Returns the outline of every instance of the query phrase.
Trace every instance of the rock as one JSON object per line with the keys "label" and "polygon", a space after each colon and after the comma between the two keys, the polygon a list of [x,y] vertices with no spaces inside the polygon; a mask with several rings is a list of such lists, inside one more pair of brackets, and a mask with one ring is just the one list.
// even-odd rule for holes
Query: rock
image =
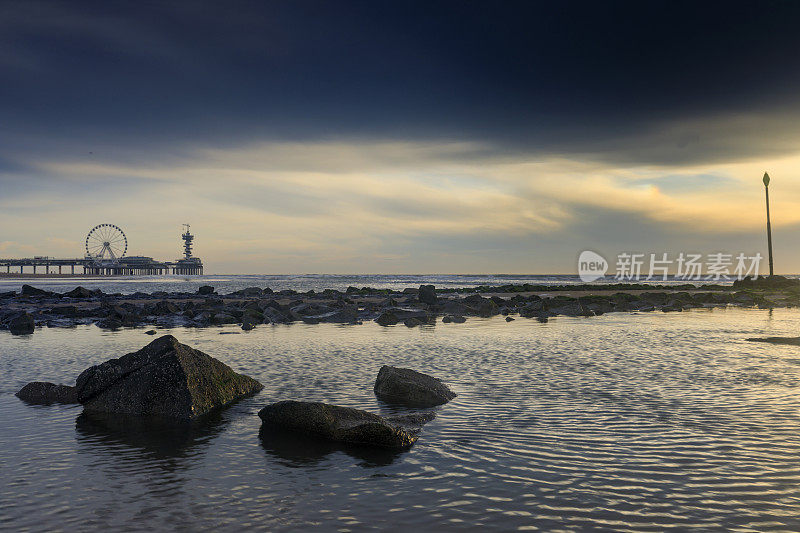
{"label": "rock", "polygon": [[384,365],[379,372],[374,387],[375,394],[382,400],[392,403],[397,403],[417,407],[429,407],[444,404],[457,396],[437,378],[408,369]]}
{"label": "rock", "polygon": [[157,333],[157,331],[155,330],[149,330],[145,332],[145,334],[150,335],[156,335]]}
{"label": "rock", "polygon": [[460,315],[454,315],[450,316],[450,318],[453,323],[464,323],[466,322],[466,318]]}
{"label": "rock", "polygon": [[116,330],[122,328],[123,324],[121,320],[114,318],[107,318],[96,322],[96,325],[102,329]]}
{"label": "rock", "polygon": [[395,325],[400,321],[398,317],[391,311],[385,311],[379,315],[375,320],[379,325],[384,326]]}
{"label": "rock", "polygon": [[800,337],[766,337],[762,338],[747,338],[746,341],[756,342],[760,342],[774,344],[778,344],[793,345],[800,346]]}
{"label": "rock", "polygon": [[452,322],[452,318],[448,315],[446,315],[442,317],[442,322],[445,323],[450,323]]}
{"label": "rock", "polygon": [[409,448],[418,438],[401,428],[391,425],[378,415],[356,409],[315,402],[282,401],[264,407],[258,414],[266,428],[274,427],[343,443],[390,448]]}
{"label": "rock", "polygon": [[21,289],[20,294],[23,296],[39,297],[43,297],[54,296],[55,293],[41,289],[36,288],[26,284],[24,284]]}
{"label": "rock", "polygon": [[63,294],[63,296],[73,298],[79,298],[81,299],[86,298],[90,298],[94,296],[93,292],[81,286],[74,288],[73,290]]}
{"label": "rock", "polygon": [[286,323],[291,322],[291,318],[287,316],[277,309],[270,307],[266,307],[263,313],[264,319],[264,323]]}
{"label": "rock", "polygon": [[419,319],[415,317],[410,317],[412,318],[407,318],[403,321],[404,325],[410,328],[412,328],[423,324],[423,322]]}
{"label": "rock", "polygon": [[734,289],[750,288],[761,289],[777,289],[797,287],[800,286],[800,280],[788,278],[778,275],[771,276],[763,276],[756,279],[751,277],[738,280],[734,280],[733,285]]}
{"label": "rock", "polygon": [[255,328],[255,324],[252,323],[252,322],[246,321],[242,323],[241,329],[245,331],[249,331]]}
{"label": "rock", "polygon": [[348,305],[337,311],[333,311],[325,314],[313,317],[323,322],[336,323],[341,323],[354,324],[359,322],[359,316],[357,307]]}
{"label": "rock", "polygon": [[178,306],[172,302],[165,300],[161,300],[155,304],[153,310],[153,314],[161,316],[177,314],[181,310]]}
{"label": "rock", "polygon": [[261,288],[257,287],[247,287],[249,288],[241,289],[229,294],[228,296],[241,297],[248,297],[261,296],[265,292]]}
{"label": "rock", "polygon": [[78,403],[77,396],[77,391],[75,387],[60,384],[58,385],[47,382],[31,382],[24,386],[21,390],[16,393],[17,397],[29,403],[34,404],[71,403]]}
{"label": "rock", "polygon": [[492,300],[488,298],[484,298],[479,295],[475,294],[464,299],[463,302],[476,314],[481,317],[490,317],[499,314],[499,309],[496,303]]}
{"label": "rock", "polygon": [[505,320],[507,321],[505,322],[510,322],[515,320],[514,318],[510,316],[506,316]]}
{"label": "rock", "polygon": [[211,321],[214,324],[218,325],[233,324],[238,323],[238,319],[234,316],[230,314],[226,313],[219,313],[214,315]]}
{"label": "rock", "polygon": [[35,323],[32,315],[24,311],[12,316],[6,323],[7,327],[12,334],[17,335],[32,334],[35,330]]}
{"label": "rock", "polygon": [[215,293],[215,288],[212,286],[206,285],[204,285],[199,287],[197,293],[201,295],[211,295]]}
{"label": "rock", "polygon": [[202,352],[180,343],[170,334],[155,340],[140,350],[89,368],[79,375],[76,385],[78,399],[86,411],[90,411],[182,419],[193,419],[247,395],[260,391],[264,386],[250,377],[238,374],[225,364]]}
{"label": "rock", "polygon": [[406,429],[417,430],[427,423],[435,419],[436,415],[435,411],[429,411],[427,412],[411,413],[399,415],[395,415],[384,417],[384,420],[393,425],[400,426]]}
{"label": "rock", "polygon": [[419,302],[424,303],[430,305],[436,305],[438,301],[434,285],[420,285],[418,292],[418,298]]}
{"label": "rock", "polygon": [[471,310],[460,301],[447,299],[440,301],[439,307],[442,312],[446,314],[455,315],[463,315],[469,313]]}
{"label": "rock", "polygon": [[17,293],[14,291],[7,291],[5,292],[0,292],[0,299],[13,298],[17,296]]}
{"label": "rock", "polygon": [[78,316],[79,314],[77,307],[69,305],[63,306],[56,306],[51,309],[49,313],[53,314],[73,318]]}

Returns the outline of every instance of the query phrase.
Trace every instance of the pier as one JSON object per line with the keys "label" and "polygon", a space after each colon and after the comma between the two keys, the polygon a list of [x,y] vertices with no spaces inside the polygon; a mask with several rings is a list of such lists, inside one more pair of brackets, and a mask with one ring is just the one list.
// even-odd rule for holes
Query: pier
{"label": "pier", "polygon": [[44,274],[100,276],[136,276],[159,275],[203,275],[203,265],[201,259],[195,258],[189,262],[184,259],[172,262],[160,262],[148,257],[133,256],[122,258],[117,262],[106,264],[96,262],[90,258],[62,258],[40,257],[13,259],[0,259],[0,272],[7,275],[14,274]]}
{"label": "pier", "polygon": [[203,275],[203,264],[201,259],[192,256],[192,247],[194,236],[189,231],[189,224],[184,224],[185,230],[181,237],[184,242],[184,257],[173,261],[158,261],[150,257],[142,256],[125,256],[127,249],[127,238],[120,228],[112,224],[101,224],[92,229],[86,237],[86,256],[82,258],[56,258],[48,256],[35,256],[31,258],[11,259],[0,258],[0,275],[7,277],[17,274],[24,275],[124,276],[189,275]]}

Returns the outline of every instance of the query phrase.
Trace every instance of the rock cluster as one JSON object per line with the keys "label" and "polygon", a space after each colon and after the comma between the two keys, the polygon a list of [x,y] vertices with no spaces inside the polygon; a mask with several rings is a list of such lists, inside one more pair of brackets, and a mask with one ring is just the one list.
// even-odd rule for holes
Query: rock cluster
{"label": "rock cluster", "polygon": [[[34,333],[36,325],[61,328],[90,323],[109,330],[127,327],[210,327],[238,324],[246,332],[264,324],[317,323],[357,324],[373,321],[382,326],[404,325],[410,328],[433,325],[437,322],[456,324],[465,322],[468,317],[517,316],[544,322],[555,316],[591,317],[611,312],[677,312],[694,308],[734,306],[766,308],[800,306],[800,281],[776,277],[737,282],[736,289],[729,286],[706,286],[700,288],[669,290],[648,285],[594,286],[594,293],[587,295],[570,295],[563,292],[571,286],[548,287],[548,296],[520,291],[528,285],[494,287],[496,294],[485,287],[474,289],[437,289],[431,284],[401,291],[350,287],[344,292],[330,289],[301,293],[291,290],[273,291],[268,288],[250,287],[220,296],[212,286],[203,286],[195,293],[109,294],[80,287],[62,294],[24,285],[21,292],[0,293],[0,327],[18,335]],[[628,292],[612,290],[624,286]]]}
{"label": "rock cluster", "polygon": [[[386,418],[361,410],[322,403],[286,400],[265,407],[258,413],[263,422],[260,434],[262,439],[275,431],[288,431],[347,444],[401,449],[412,446],[417,440],[420,427],[435,417],[433,412],[417,412]],[[433,407],[445,403],[457,395],[436,378],[407,369],[384,366],[380,370],[374,386],[375,394],[383,401],[414,407]]]}

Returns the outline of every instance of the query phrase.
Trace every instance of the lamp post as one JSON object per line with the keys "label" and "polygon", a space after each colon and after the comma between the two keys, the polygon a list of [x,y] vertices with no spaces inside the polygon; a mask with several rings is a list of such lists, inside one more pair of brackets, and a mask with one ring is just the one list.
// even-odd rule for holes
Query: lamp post
{"label": "lamp post", "polygon": [[769,263],[769,267],[770,277],[774,276],[773,263],[773,256],[772,245],[771,228],[769,208],[769,195],[768,188],[770,181],[769,175],[765,172],[763,178],[763,182],[765,187],[766,201],[767,227],[768,247]]}

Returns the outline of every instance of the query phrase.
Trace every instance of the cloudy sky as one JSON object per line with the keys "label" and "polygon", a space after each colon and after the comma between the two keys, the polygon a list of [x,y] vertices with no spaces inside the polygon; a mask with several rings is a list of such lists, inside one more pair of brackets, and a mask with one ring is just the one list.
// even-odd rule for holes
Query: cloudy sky
{"label": "cloudy sky", "polygon": [[191,223],[208,273],[574,273],[579,252],[589,248],[612,258],[621,251],[766,253],[762,173],[769,170],[777,272],[800,271],[800,2],[470,2],[466,1],[262,2],[53,2],[0,0],[0,256],[79,256],[86,231],[97,223],[112,222],[126,230],[131,254],[167,259],[179,256],[181,223]]}

